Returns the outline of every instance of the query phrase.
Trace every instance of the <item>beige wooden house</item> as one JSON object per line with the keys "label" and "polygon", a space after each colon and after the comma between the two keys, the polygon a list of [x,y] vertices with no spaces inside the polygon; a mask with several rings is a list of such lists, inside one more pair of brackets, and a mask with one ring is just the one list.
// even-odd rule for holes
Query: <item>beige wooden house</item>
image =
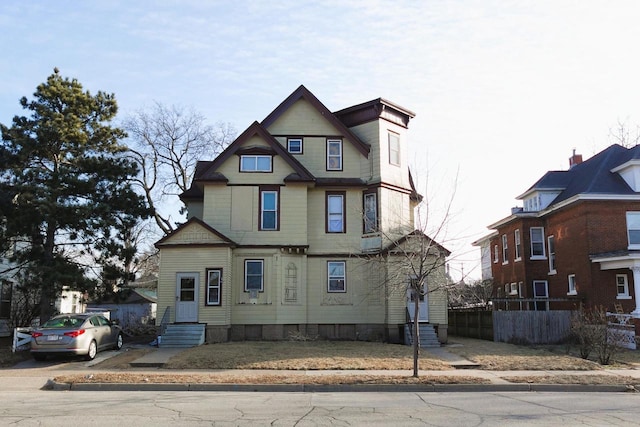
{"label": "beige wooden house", "polygon": [[420,299],[420,321],[432,327],[441,343],[447,340],[447,308],[444,260],[450,252],[414,229],[414,208],[423,200],[414,187],[408,165],[407,130],[414,113],[381,98],[332,113],[304,86],[299,87],[261,122],[253,122],[217,159],[198,162],[192,185],[181,197],[188,210],[188,221],[157,243],[161,259],[158,287],[158,319],[171,323],[196,323],[206,325],[206,342],[251,339],[277,340],[296,335],[322,338],[402,341],[406,324],[410,321],[407,285],[412,276],[406,251],[412,241],[428,242],[430,260],[438,266],[426,283],[427,292]]}

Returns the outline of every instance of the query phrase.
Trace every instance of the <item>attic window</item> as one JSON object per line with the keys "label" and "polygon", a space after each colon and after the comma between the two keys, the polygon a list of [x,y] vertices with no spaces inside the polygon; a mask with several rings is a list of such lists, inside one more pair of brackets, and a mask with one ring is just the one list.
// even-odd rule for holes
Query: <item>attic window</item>
{"label": "attic window", "polygon": [[302,154],[303,150],[302,142],[303,144],[302,138],[289,138],[287,141],[287,149],[289,153],[294,154]]}
{"label": "attic window", "polygon": [[268,155],[240,155],[240,172],[272,172],[272,157]]}

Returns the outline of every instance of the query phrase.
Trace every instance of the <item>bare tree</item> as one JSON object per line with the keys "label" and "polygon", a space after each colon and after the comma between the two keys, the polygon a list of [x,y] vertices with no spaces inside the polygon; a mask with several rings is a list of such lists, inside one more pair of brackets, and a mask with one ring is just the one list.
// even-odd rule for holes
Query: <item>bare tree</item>
{"label": "bare tree", "polygon": [[615,127],[609,129],[609,137],[613,142],[622,146],[626,148],[630,148],[635,146],[640,143],[640,126],[636,125],[634,131],[631,130],[631,126],[628,122],[628,120],[622,121],[618,119],[617,123]]}
{"label": "bare tree", "polygon": [[[424,199],[419,195],[416,200],[418,204],[410,218],[382,226],[378,223],[377,231],[381,239],[381,248],[379,252],[367,254],[363,256],[369,262],[373,261],[377,266],[376,270],[384,272],[379,275],[381,283],[376,286],[383,288],[387,299],[393,294],[408,295],[413,303],[412,342],[413,352],[413,377],[419,377],[420,336],[419,323],[420,300],[428,294],[440,296],[446,304],[446,294],[452,283],[446,271],[447,257],[452,253],[439,242],[451,242],[448,235],[451,218],[455,190],[446,195],[447,200],[438,213],[435,208],[436,204],[431,200]],[[363,221],[368,220],[363,212]]]}
{"label": "bare tree", "polygon": [[134,115],[126,119],[123,125],[129,136],[129,150],[134,161],[138,164],[141,171],[136,183],[144,194],[156,223],[164,235],[174,230],[176,225],[170,214],[161,212],[166,199],[180,194],[189,189],[197,161],[212,159],[226,147],[235,136],[236,132],[232,124],[219,122],[214,126],[207,125],[203,116],[193,110],[175,106],[168,107],[156,102],[149,111],[140,110]]}
{"label": "bare tree", "polygon": [[493,288],[493,282],[490,280],[476,280],[469,284],[462,281],[452,286],[449,292],[449,306],[452,308],[465,308],[476,307],[486,309],[489,307],[489,303],[492,296]]}

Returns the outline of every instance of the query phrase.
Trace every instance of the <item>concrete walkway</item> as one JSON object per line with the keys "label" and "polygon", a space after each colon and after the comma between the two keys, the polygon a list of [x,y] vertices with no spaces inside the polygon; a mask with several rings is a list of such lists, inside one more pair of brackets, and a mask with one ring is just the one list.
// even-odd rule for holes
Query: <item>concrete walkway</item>
{"label": "concrete walkway", "polygon": [[[400,392],[421,391],[511,391],[636,392],[636,385],[640,386],[640,369],[608,369],[589,371],[492,371],[477,369],[477,365],[442,348],[421,349],[451,364],[451,370],[420,371],[420,377],[453,377],[482,379],[485,384],[348,384],[326,385],[302,384],[232,384],[204,384],[200,383],[166,384],[143,383],[139,384],[107,384],[95,383],[59,384],[54,382],[53,378],[65,375],[94,375],[115,370],[95,368],[88,364],[80,366],[63,366],[25,361],[11,369],[0,369],[0,389],[8,391],[35,391],[44,389],[63,390],[136,390],[235,391],[301,391],[305,392],[334,391],[396,391]],[[120,373],[126,372],[151,375],[217,375],[229,377],[236,375],[242,376],[281,375],[311,377],[333,375],[412,376],[412,370],[320,370],[298,371],[250,370],[164,370],[160,369],[169,359],[184,350],[180,348],[154,348],[151,352],[130,363],[133,368],[129,371],[116,370]],[[609,376],[613,379],[609,385],[554,384],[552,379],[544,384],[536,382],[529,383],[514,382],[513,377],[552,377],[559,376]]]}

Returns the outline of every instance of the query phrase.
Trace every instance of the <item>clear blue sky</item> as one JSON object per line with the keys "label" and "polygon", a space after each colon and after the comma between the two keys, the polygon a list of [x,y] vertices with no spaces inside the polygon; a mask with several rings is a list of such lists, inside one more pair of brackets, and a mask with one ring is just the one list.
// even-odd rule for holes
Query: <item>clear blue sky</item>
{"label": "clear blue sky", "polygon": [[549,169],[566,169],[573,148],[587,158],[611,143],[608,129],[625,120],[634,131],[640,120],[640,98],[638,46],[640,39],[640,2],[629,0],[601,1],[597,0],[359,1],[116,1],[33,1],[4,1],[0,3],[0,122],[8,125],[12,116],[22,113],[17,100],[32,94],[57,65],[63,76],[76,78],[90,91],[114,92],[123,117],[156,101],[195,108],[211,121],[233,122],[238,131],[263,118],[300,84],[304,84],[332,111],[382,96],[417,113],[410,126],[410,147],[418,180],[429,181],[428,196],[436,207],[448,201],[458,171],[453,221],[443,244],[454,250],[453,274],[464,261],[466,273],[479,278],[478,251],[468,244],[487,232],[486,226],[508,215],[518,196]]}

